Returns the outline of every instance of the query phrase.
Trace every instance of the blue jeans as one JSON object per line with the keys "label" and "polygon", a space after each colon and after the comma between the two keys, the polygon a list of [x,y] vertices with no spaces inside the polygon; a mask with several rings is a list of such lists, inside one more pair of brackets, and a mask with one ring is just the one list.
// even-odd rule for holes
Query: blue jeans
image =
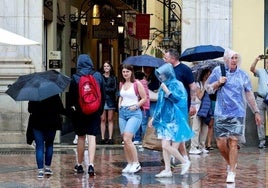
{"label": "blue jeans", "polygon": [[123,134],[126,132],[131,133],[134,135],[140,127],[142,120],[142,113],[140,109],[138,109],[133,111],[128,108],[130,107],[121,107],[119,110],[119,123],[120,133]]}
{"label": "blue jeans", "polygon": [[39,169],[43,169],[44,167],[44,156],[45,158],[45,165],[47,166],[51,166],[52,159],[53,153],[53,147],[54,139],[56,134],[56,130],[52,131],[42,131],[34,129],[33,128],[33,132],[36,145],[36,160],[38,168]]}
{"label": "blue jeans", "polygon": [[142,119],[141,126],[137,131],[134,138],[134,141],[138,141],[141,142],[145,134],[147,126],[148,120],[150,115],[150,111],[149,109],[147,110],[142,110]]}

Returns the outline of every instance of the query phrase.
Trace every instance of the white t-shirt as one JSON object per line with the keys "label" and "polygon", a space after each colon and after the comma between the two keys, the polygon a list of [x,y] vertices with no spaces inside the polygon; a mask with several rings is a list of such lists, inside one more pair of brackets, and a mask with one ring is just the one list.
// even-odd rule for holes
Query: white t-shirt
{"label": "white t-shirt", "polygon": [[126,90],[122,87],[120,91],[120,95],[122,98],[121,106],[123,107],[124,106],[130,106],[137,105],[138,103],[138,98],[135,92],[134,88],[134,84],[132,84],[132,86]]}

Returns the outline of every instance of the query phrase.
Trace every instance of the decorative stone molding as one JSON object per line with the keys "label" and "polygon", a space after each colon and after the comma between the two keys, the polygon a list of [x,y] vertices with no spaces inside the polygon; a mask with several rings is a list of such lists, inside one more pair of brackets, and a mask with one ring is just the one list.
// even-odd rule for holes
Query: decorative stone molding
{"label": "decorative stone molding", "polygon": [[5,59],[4,61],[0,59],[0,93],[2,93],[6,91],[8,85],[11,84],[16,81],[16,80],[19,76],[35,72],[35,67],[32,63],[31,65],[31,60],[27,59]]}

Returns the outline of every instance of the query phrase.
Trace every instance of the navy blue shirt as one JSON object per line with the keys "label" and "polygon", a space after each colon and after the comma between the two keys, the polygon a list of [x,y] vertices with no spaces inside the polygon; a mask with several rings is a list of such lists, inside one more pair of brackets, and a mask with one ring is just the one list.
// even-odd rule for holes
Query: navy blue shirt
{"label": "navy blue shirt", "polygon": [[194,83],[194,77],[191,69],[186,65],[182,63],[178,64],[175,68],[174,66],[174,71],[177,79],[182,82],[187,92],[188,96],[188,108],[190,108],[191,102],[190,89],[189,85],[193,83]]}

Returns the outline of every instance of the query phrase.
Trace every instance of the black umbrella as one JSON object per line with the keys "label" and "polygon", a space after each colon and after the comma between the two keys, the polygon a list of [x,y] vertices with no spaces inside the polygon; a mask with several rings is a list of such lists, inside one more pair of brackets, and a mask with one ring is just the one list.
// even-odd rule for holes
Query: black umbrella
{"label": "black umbrella", "polygon": [[132,56],[131,56],[127,58],[123,61],[123,64],[129,64],[135,66],[143,66],[154,67],[158,67],[164,64],[165,63],[163,59],[154,57],[149,55],[144,54],[146,55]]}
{"label": "black umbrella", "polygon": [[9,87],[6,93],[10,96],[16,101],[40,101],[52,96],[60,93],[64,91],[70,82],[70,78],[65,75],[60,73],[57,71],[53,70],[49,70],[49,71],[33,73],[21,76],[11,85]]}
{"label": "black umbrella", "polygon": [[207,60],[212,59],[218,58],[223,56],[225,49],[219,46],[207,45],[200,45],[194,47],[188,48],[182,53],[180,58],[178,59],[181,61],[185,61],[190,62]]}
{"label": "black umbrella", "polygon": [[224,62],[223,61],[215,60],[205,60],[207,61],[203,61],[197,64],[192,67],[191,68],[192,71],[195,79],[197,82],[199,78],[201,73],[204,69],[208,69],[212,70],[217,66],[222,65],[220,64],[224,64]]}

